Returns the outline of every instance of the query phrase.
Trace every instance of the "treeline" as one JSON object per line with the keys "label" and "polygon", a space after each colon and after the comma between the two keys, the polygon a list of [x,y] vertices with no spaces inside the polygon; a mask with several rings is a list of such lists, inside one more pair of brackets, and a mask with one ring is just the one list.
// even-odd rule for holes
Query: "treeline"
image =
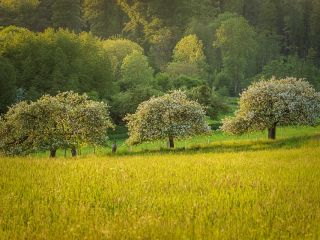
{"label": "treeline", "polygon": [[5,112],[10,104],[24,100],[36,100],[44,94],[54,95],[59,92],[70,90],[87,94],[92,100],[105,100],[111,107],[111,114],[115,122],[121,122],[126,113],[134,113],[138,105],[152,96],[158,96],[175,89],[184,89],[192,99],[196,99],[208,108],[208,114],[213,118],[225,108],[219,93],[213,89],[208,80],[207,65],[201,41],[194,35],[190,35],[184,38],[178,43],[173,52],[173,59],[168,65],[167,69],[162,72],[156,73],[140,45],[127,39],[118,38],[102,40],[89,33],[84,32],[79,34],[62,29],[56,31],[50,28],[42,32],[36,33],[23,28],[11,26],[0,29],[0,65],[1,77],[0,82],[1,88],[0,92],[1,112]]}
{"label": "treeline", "polygon": [[267,0],[263,1],[257,0],[177,0],[164,1],[152,0],[98,0],[94,1],[88,0],[2,0],[0,7],[0,25],[5,26],[14,25],[28,28],[33,31],[42,31],[49,27],[58,28],[63,27],[77,32],[88,31],[99,37],[106,38],[117,35],[122,35],[143,45],[149,54],[156,53],[165,42],[168,48],[173,48],[175,44],[186,32],[198,33],[206,44],[213,36],[214,22],[221,13],[230,12],[243,16],[257,31],[260,38],[265,35],[269,36],[268,40],[276,40],[282,54],[296,54],[304,59],[308,56],[315,58],[316,63],[320,64],[320,2],[316,0]]}
{"label": "treeline", "polygon": [[[186,90],[189,96],[208,107],[208,113],[213,117],[226,107],[222,105],[221,96],[236,96],[253,81],[264,76],[268,78],[274,75],[278,77],[292,76],[305,78],[318,89],[320,88],[320,2],[316,0],[171,0],[95,0],[2,0],[0,4],[0,25],[3,26],[0,33],[0,53],[1,89],[0,112],[4,112],[8,105],[21,99],[35,99],[46,93],[54,94],[59,91],[71,90],[88,93],[91,98],[104,99],[110,103],[112,116],[117,122],[127,113],[133,113],[139,103],[154,95],[160,95],[170,90],[182,88]],[[13,25],[24,28],[6,27]]]}

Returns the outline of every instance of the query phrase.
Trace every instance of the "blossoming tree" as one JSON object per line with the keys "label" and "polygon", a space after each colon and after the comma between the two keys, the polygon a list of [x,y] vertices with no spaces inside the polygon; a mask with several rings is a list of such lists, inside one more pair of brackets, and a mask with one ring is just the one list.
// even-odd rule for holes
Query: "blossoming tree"
{"label": "blossoming tree", "polygon": [[105,103],[89,100],[87,96],[71,92],[66,92],[53,96],[45,95],[35,102],[21,102],[10,108],[0,121],[0,148],[6,155],[19,155],[41,150],[46,150],[50,151],[50,156],[55,158],[57,149],[61,148],[65,149],[72,148],[72,155],[76,156],[76,148],[80,145],[86,144],[95,145],[101,145],[107,140],[107,130],[113,127],[109,114],[108,107]]}
{"label": "blossoming tree", "polygon": [[125,119],[127,123],[129,131],[129,138],[127,142],[131,145],[153,140],[168,139],[169,141],[170,148],[174,148],[174,138],[183,138],[199,134],[205,134],[210,133],[210,129],[206,121],[205,112],[202,106],[197,102],[189,100],[184,92],[180,91],[175,91],[160,97],[154,97],[140,104],[135,114],[128,114]]}
{"label": "blossoming tree", "polygon": [[229,117],[223,120],[223,126],[220,128],[225,132],[233,134],[242,134],[247,132],[268,129],[268,135],[269,139],[276,139],[276,126],[301,125],[316,125],[319,117],[320,107],[320,96],[310,84],[302,79],[288,77],[284,79],[277,79],[273,78],[269,80],[264,80],[254,83],[246,90],[241,94],[239,108],[236,112],[234,117]]}

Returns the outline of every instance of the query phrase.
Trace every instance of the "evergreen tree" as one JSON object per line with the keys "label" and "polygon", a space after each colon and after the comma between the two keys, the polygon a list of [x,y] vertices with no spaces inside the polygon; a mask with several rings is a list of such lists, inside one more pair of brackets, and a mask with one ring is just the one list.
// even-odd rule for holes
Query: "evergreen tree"
{"label": "evergreen tree", "polygon": [[121,33],[122,28],[123,16],[120,11],[121,11],[117,4],[116,5],[116,0],[98,0],[94,1],[90,0],[83,0],[83,7],[84,19],[87,21],[89,30],[95,35],[101,37],[106,38],[111,36],[117,34]]}
{"label": "evergreen tree", "polygon": [[74,31],[79,32],[80,32],[83,26],[83,21],[81,18],[81,1],[79,0],[54,0],[54,2],[52,6],[52,19],[51,19],[53,27],[57,29],[60,28],[67,28]]}
{"label": "evergreen tree", "polygon": [[254,74],[255,59],[257,52],[257,45],[256,32],[243,17],[234,17],[223,22],[217,31],[216,36],[216,41],[214,42],[214,46],[220,49],[222,58],[223,66],[222,70],[217,77],[217,85],[227,86],[230,92],[233,96],[237,96],[246,85],[246,80]]}
{"label": "evergreen tree", "polygon": [[315,52],[315,58],[317,59],[316,61],[318,66],[320,66],[320,2],[317,0],[313,0],[312,3],[312,12],[310,18],[310,24],[311,32],[310,36],[311,46]]}
{"label": "evergreen tree", "polygon": [[15,99],[16,87],[15,88],[16,75],[14,66],[6,59],[0,56],[0,71],[1,75],[0,80],[0,114],[6,112],[8,106],[12,104],[13,103]]}

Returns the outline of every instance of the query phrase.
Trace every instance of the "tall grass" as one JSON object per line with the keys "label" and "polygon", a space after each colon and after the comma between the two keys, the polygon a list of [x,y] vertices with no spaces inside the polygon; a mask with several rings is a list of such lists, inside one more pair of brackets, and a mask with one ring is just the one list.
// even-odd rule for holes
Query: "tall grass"
{"label": "tall grass", "polygon": [[[46,158],[0,158],[0,239],[320,239],[320,157],[319,138],[315,136],[304,139],[286,139],[292,142],[284,147],[279,138],[278,143],[256,142],[249,148],[241,148],[236,151],[200,152],[190,151],[175,153],[141,154],[130,156],[81,157],[77,159],[64,159],[50,160]],[[232,148],[243,144],[240,140],[223,143],[224,148],[230,144]]]}

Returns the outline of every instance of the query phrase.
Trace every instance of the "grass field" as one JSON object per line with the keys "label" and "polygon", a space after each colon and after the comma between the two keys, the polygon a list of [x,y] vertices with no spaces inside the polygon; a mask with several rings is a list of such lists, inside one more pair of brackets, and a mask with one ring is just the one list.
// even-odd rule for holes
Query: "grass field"
{"label": "grass field", "polygon": [[[252,148],[257,149],[261,149],[288,148],[296,147],[304,143],[311,137],[318,134],[320,135],[320,126],[318,127],[292,127],[278,128],[277,133],[278,141],[274,142],[267,141],[267,132],[258,132],[247,134],[240,136],[233,136],[227,135],[219,131],[214,131],[212,135],[208,136],[199,136],[183,140],[175,140],[176,149],[172,152],[179,152],[184,151],[188,152],[199,151],[204,152],[245,151]],[[134,155],[164,152],[168,152],[167,141],[157,141],[144,143],[136,146],[130,147],[125,144],[125,139],[126,133],[111,135],[109,143],[109,147],[95,149],[88,147],[81,149],[81,155],[84,156],[91,155],[95,153],[99,156],[103,156],[110,155],[111,151],[111,146],[114,139],[117,141],[118,147],[118,155]],[[50,153],[40,153],[33,155],[36,157],[47,157]],[[64,151],[59,151],[58,156],[64,156]],[[68,152],[68,156],[70,156],[70,152]]]}
{"label": "grass field", "polygon": [[64,159],[50,160],[46,157],[12,158],[0,157],[0,239],[320,239],[320,128],[287,128],[279,131],[279,139],[274,142],[264,140],[266,133],[258,133],[238,138],[216,134],[211,137],[200,137],[177,143],[179,149],[173,152],[156,151],[162,143],[150,143],[134,148],[130,153],[123,145],[120,149],[120,155],[112,156],[101,150],[98,156],[88,155],[73,159]]}

